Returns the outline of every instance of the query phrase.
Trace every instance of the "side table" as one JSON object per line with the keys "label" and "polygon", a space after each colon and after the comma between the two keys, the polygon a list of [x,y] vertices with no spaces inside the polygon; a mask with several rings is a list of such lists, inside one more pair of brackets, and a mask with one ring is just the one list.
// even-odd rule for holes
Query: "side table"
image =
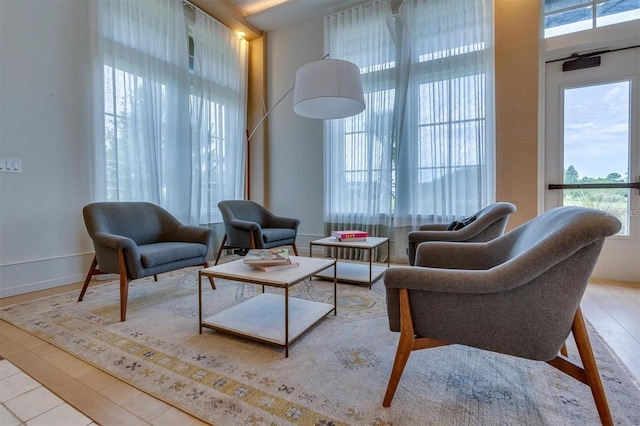
{"label": "side table", "polygon": [[[373,264],[373,250],[386,243],[389,252],[389,239],[384,237],[368,237],[366,241],[340,241],[333,237],[328,237],[310,242],[310,258],[313,254],[313,246],[322,246],[331,248],[335,253],[336,263],[335,267],[336,269],[335,274],[338,281],[342,282],[360,284],[367,284],[371,288],[372,283],[379,279],[385,271],[386,267],[378,266]],[[349,248],[365,250],[369,252],[369,260],[368,265],[362,263],[342,261],[338,262],[338,248]],[[332,280],[334,276],[334,268],[329,268],[314,276]],[[390,265],[390,257],[387,255],[387,269]]]}

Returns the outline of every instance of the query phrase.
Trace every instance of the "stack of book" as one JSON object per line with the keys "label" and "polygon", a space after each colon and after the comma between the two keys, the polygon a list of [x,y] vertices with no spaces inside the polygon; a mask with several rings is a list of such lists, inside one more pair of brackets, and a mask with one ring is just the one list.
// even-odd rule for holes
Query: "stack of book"
{"label": "stack of book", "polygon": [[270,249],[251,249],[245,256],[243,262],[248,265],[256,269],[267,272],[291,268],[300,265],[296,262],[292,262],[287,249],[283,248],[272,248]]}
{"label": "stack of book", "polygon": [[343,231],[333,231],[331,235],[339,241],[344,241],[348,242],[349,241],[353,242],[362,241],[367,241],[368,233],[364,231],[354,230],[345,230]]}

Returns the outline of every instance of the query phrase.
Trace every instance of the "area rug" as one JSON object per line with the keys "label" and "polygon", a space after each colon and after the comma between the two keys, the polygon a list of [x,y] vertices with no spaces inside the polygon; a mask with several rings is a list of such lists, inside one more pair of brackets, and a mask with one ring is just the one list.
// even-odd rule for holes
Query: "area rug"
{"label": "area rug", "polygon": [[[388,330],[383,283],[379,280],[372,286],[338,285],[338,316],[330,314],[291,346],[288,359],[281,348],[206,329],[199,335],[198,317],[197,269],[187,269],[160,276],[158,283],[149,278],[131,282],[127,322],[119,322],[119,291],[117,282],[93,285],[80,303],[77,291],[47,297],[1,308],[3,319],[77,356],[127,382],[209,423],[217,425],[450,425],[597,425],[600,421],[589,388],[544,363],[528,361],[460,346],[453,346],[415,352],[411,355],[390,408],[381,407],[396,349],[398,334]],[[640,425],[640,390],[637,383],[595,331],[591,328],[590,336],[615,423],[621,425]],[[262,290],[258,286],[216,279],[217,290],[212,290],[207,280],[203,280],[203,300],[205,317],[253,297]],[[297,284],[291,296],[332,303],[332,283],[315,279]],[[569,341],[570,356],[576,358],[578,353]]]}

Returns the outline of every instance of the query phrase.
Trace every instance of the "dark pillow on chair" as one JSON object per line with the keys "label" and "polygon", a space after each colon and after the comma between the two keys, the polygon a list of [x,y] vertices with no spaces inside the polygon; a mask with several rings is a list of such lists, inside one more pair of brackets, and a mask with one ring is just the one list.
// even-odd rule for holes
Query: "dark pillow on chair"
{"label": "dark pillow on chair", "polygon": [[455,221],[450,224],[447,228],[446,230],[449,231],[454,231],[459,230],[463,228],[471,223],[476,220],[476,216],[474,215],[459,221]]}

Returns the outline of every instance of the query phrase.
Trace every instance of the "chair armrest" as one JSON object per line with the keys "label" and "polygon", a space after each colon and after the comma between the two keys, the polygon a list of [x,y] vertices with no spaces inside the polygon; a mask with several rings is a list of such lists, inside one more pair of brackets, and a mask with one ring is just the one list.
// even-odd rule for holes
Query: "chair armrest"
{"label": "chair armrest", "polygon": [[485,270],[443,269],[412,266],[394,267],[388,268],[384,274],[384,283],[387,290],[403,288],[422,291],[446,293],[488,294],[508,291],[519,287],[531,281],[532,278],[539,274],[538,272],[518,274],[519,270],[517,265],[507,263]]}
{"label": "chair armrest", "polygon": [[485,243],[453,242],[424,242],[418,246],[415,259],[414,266],[449,269],[484,270],[490,269],[498,263],[498,259],[495,258],[494,252],[488,249],[489,244]]}
{"label": "chair armrest", "polygon": [[408,241],[411,243],[418,243],[426,241],[459,241],[467,239],[468,235],[463,234],[459,233],[465,228],[459,231],[433,230],[412,231],[408,233]]}
{"label": "chair armrest", "polygon": [[437,224],[426,224],[420,225],[418,230],[421,231],[445,231],[449,225],[450,224],[445,224],[439,223]]}
{"label": "chair armrest", "polygon": [[186,225],[180,225],[174,232],[175,236],[175,240],[183,242],[200,243],[209,246],[214,233],[213,229],[198,226]]}
{"label": "chair armrest", "polygon": [[[531,281],[574,254],[571,248],[565,250],[560,246],[549,243],[540,243],[523,253],[511,258],[515,239],[509,234],[485,243],[426,242],[418,245],[419,266],[389,268],[390,275],[385,275],[384,281],[387,288],[408,288],[444,292],[491,293],[511,290]],[[593,249],[590,245],[581,250]]]}
{"label": "chair armrest", "polygon": [[110,248],[116,250],[125,250],[134,248],[138,247],[134,240],[123,236],[103,232],[99,232],[93,235],[93,240],[95,245]]}
{"label": "chair armrest", "polygon": [[404,288],[412,290],[447,293],[472,293],[476,294],[491,293],[498,291],[492,284],[495,273],[486,269],[482,271],[472,270],[429,268],[413,266],[402,266],[400,267],[391,267],[384,271],[384,284],[387,289],[397,289]]}
{"label": "chair armrest", "polygon": [[261,226],[258,223],[250,221],[238,219],[233,219],[229,221],[229,225],[235,228],[241,229],[247,231],[257,231],[261,230]]}
{"label": "chair armrest", "polygon": [[298,225],[300,224],[300,220],[298,219],[279,216],[269,215],[268,217],[268,221],[265,221],[264,226],[266,228],[288,228],[297,230]]}

